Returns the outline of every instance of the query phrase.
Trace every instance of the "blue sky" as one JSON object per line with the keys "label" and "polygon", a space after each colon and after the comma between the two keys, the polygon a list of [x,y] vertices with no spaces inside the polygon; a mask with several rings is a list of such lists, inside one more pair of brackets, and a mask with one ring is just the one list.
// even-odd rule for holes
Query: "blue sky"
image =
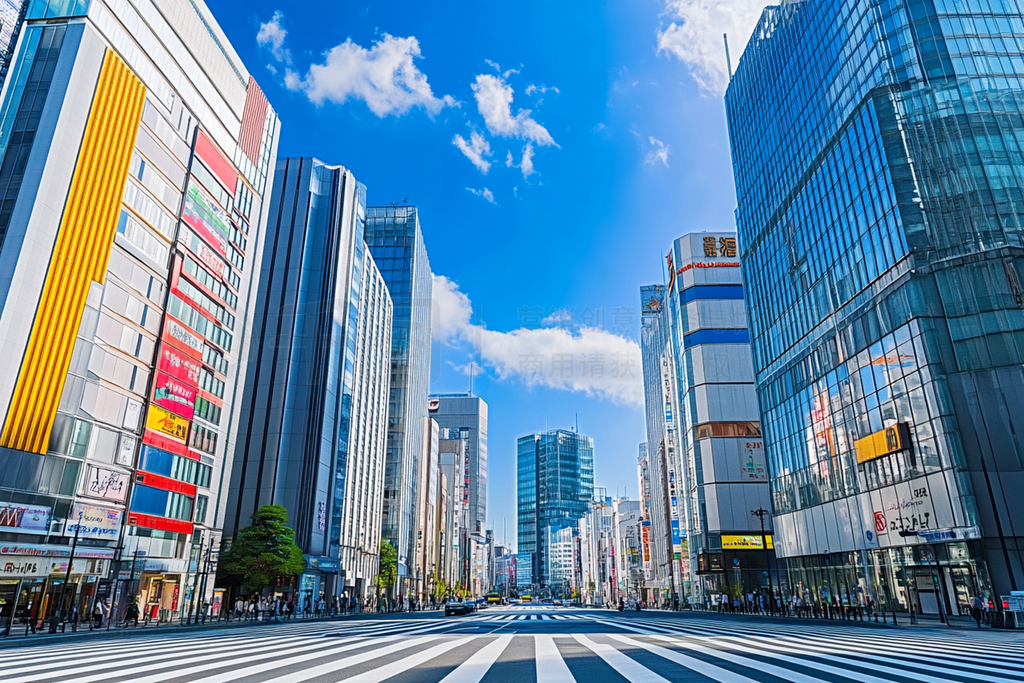
{"label": "blue sky", "polygon": [[692,230],[733,230],[734,191],[721,91],[726,78],[722,33],[729,31],[734,62],[764,3],[757,0],[588,0],[472,2],[397,0],[291,4],[274,1],[208,0],[218,21],[282,118],[281,155],[312,156],[348,167],[367,188],[370,205],[407,201],[418,206],[435,281],[435,335],[432,392],[464,390],[469,386],[468,365],[473,360],[483,372],[475,377],[475,392],[489,403],[489,514],[500,540],[504,517],[511,543],[515,534],[515,438],[544,428],[571,427],[578,415],[580,432],[594,436],[596,483],[636,498],[636,454],[644,429],[638,348],[638,286],[662,281],[661,256],[675,237]]}

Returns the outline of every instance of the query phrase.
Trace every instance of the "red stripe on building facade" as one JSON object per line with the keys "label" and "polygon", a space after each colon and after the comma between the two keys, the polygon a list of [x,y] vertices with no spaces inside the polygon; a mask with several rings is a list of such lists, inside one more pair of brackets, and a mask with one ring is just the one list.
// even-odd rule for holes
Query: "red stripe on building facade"
{"label": "red stripe on building facade", "polygon": [[254,79],[250,77],[242,119],[239,137],[239,146],[249,159],[255,164],[259,163],[260,149],[262,142],[269,103],[266,97]]}

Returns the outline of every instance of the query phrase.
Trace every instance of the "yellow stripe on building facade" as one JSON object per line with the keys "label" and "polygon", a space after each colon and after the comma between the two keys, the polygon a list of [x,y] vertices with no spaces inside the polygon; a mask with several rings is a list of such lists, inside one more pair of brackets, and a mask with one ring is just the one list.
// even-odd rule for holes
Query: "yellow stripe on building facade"
{"label": "yellow stripe on building facade", "polygon": [[108,49],[103,64],[51,262],[0,442],[5,447],[38,453],[46,451],[91,283],[104,281],[117,223],[121,200],[145,100],[146,88],[118,56]]}

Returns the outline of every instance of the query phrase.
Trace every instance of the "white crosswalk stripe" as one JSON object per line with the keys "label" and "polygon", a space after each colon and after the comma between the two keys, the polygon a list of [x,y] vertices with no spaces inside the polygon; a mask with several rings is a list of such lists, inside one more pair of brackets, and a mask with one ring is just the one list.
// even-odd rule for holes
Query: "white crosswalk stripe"
{"label": "white crosswalk stripe", "polygon": [[38,647],[0,650],[0,679],[5,683],[270,683],[380,683],[397,676],[427,683],[480,683],[484,680],[514,680],[518,683],[533,683],[519,666],[532,655],[530,670],[538,683],[590,683],[619,676],[632,683],[662,683],[699,678],[725,683],[757,683],[768,679],[807,683],[887,683],[910,680],[922,683],[983,682],[987,683],[1024,682],[1024,648],[1015,633],[906,631],[794,622],[766,625],[701,618],[679,618],[655,614],[643,617],[618,618],[608,612],[536,614],[501,613],[454,619],[369,619],[332,623],[274,624],[238,631],[138,634],[130,639],[71,643],[52,651]]}

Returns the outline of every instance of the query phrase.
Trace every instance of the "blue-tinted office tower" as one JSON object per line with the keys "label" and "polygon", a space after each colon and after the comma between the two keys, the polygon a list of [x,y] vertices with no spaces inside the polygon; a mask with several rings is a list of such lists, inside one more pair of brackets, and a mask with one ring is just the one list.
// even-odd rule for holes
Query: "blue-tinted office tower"
{"label": "blue-tinted office tower", "polygon": [[[274,179],[253,327],[226,512],[225,536],[233,538],[262,504],[283,504],[309,565],[298,586],[302,600],[330,599],[346,590],[362,595],[375,573],[380,524],[380,484],[383,474],[387,392],[373,387],[386,386],[390,359],[391,303],[382,279],[364,244],[365,189],[348,170],[309,158],[279,159]],[[348,528],[358,523],[366,533],[362,553],[354,553]]]}
{"label": "blue-tinted office tower", "polygon": [[416,208],[411,206],[368,208],[366,228],[366,241],[391,293],[394,303],[387,453],[383,492],[384,504],[382,536],[396,548],[398,555],[398,592],[403,594],[416,585],[417,577],[411,576],[415,543],[415,496],[413,490],[424,446],[430,366],[432,287],[430,267]]}
{"label": "blue-tinted office tower", "polygon": [[996,596],[1024,586],[1024,442],[1024,243],[1024,76],[1022,3],[1012,0],[972,3],[938,0],[836,0],[832,2],[789,2],[765,10],[725,95],[739,208],[736,212],[761,416],[772,484],[777,550],[790,574],[788,588],[846,599],[871,594],[880,603],[927,612],[960,613],[975,594]]}
{"label": "blue-tinted office tower", "polygon": [[[518,542],[517,569],[523,577],[531,577],[533,586],[543,590],[549,588],[550,580],[546,569],[550,564],[547,554],[546,538],[553,532],[570,526],[575,533],[579,533],[579,520],[590,512],[594,491],[593,438],[571,431],[559,429],[520,437],[517,443],[517,514]],[[524,592],[531,587],[520,581],[520,591]]]}

